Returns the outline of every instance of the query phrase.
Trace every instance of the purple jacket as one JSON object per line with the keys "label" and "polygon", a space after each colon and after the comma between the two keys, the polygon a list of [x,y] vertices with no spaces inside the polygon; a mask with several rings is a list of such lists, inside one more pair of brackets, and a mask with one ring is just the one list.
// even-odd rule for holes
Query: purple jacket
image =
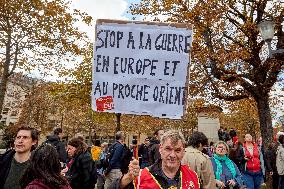
{"label": "purple jacket", "polygon": [[[37,180],[34,180],[25,187],[25,189],[51,189],[51,188],[40,181],[36,179]],[[68,186],[64,186],[60,189],[72,189],[69,185]]]}

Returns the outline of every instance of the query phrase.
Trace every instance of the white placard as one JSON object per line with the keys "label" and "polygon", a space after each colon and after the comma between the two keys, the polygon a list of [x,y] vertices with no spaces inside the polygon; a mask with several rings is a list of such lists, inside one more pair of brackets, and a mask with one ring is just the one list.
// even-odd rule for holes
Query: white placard
{"label": "white placard", "polygon": [[175,27],[174,25],[156,25],[143,23],[113,23],[103,22],[96,25],[96,40],[94,44],[92,96],[92,107],[94,111],[99,111],[130,114],[145,115],[149,115],[166,118],[179,119],[183,114],[187,91],[186,86],[186,82],[190,60],[190,50],[192,42],[192,30],[188,28]]}

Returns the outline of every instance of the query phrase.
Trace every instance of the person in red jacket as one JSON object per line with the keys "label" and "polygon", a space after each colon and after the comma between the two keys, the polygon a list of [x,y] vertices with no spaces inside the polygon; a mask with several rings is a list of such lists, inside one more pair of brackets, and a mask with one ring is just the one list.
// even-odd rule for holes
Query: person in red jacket
{"label": "person in red jacket", "polygon": [[243,179],[245,184],[248,189],[259,189],[263,181],[263,178],[265,174],[264,160],[263,156],[263,152],[261,148],[255,143],[253,142],[252,137],[250,134],[246,134],[245,137],[245,141],[243,144],[243,156],[241,159],[241,165],[240,169],[243,175]]}
{"label": "person in red jacket", "polygon": [[56,150],[52,145],[48,144],[43,144],[36,149],[31,156],[30,163],[29,167],[26,170],[21,180],[21,187],[27,189],[71,189],[66,178],[61,174],[61,166],[59,157]]}
{"label": "person in red jacket", "polygon": [[199,183],[198,179],[197,174],[193,171],[186,165],[181,165],[181,161],[185,153],[185,141],[183,136],[181,132],[174,130],[169,130],[162,135],[159,151],[161,155],[161,159],[157,161],[151,166],[140,170],[139,163],[136,159],[130,162],[129,167],[129,172],[120,179],[113,183],[110,189],[134,189],[162,189],[167,188],[190,189],[199,189]]}

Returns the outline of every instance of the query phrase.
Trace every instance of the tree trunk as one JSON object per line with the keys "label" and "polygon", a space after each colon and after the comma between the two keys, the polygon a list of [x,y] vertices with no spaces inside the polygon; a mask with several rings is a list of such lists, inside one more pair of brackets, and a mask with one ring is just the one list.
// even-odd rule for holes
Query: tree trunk
{"label": "tree trunk", "polygon": [[0,120],[2,117],[2,111],[3,109],[5,96],[7,88],[8,76],[7,78],[3,72],[3,75],[1,76],[0,91]]}
{"label": "tree trunk", "polygon": [[116,127],[115,131],[117,132],[121,130],[120,125],[120,123],[121,113],[117,113],[115,114],[116,118]]}
{"label": "tree trunk", "polygon": [[261,134],[263,142],[264,147],[266,148],[270,142],[271,143],[273,140],[273,134],[272,121],[270,111],[269,103],[269,99],[268,95],[265,95],[260,98],[256,99],[257,103],[259,118]]}
{"label": "tree trunk", "polygon": [[1,76],[0,91],[0,120],[2,117],[2,112],[4,104],[5,94],[6,94],[8,81],[9,75],[9,68],[11,60],[11,37],[12,36],[8,35],[8,40],[7,40],[5,56],[6,59],[3,66],[3,71]]}

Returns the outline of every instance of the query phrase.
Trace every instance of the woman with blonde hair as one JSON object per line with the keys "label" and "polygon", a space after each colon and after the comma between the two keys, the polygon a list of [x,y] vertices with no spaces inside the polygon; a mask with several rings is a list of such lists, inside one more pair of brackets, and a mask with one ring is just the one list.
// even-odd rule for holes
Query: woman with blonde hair
{"label": "woman with blonde hair", "polygon": [[224,189],[228,189],[230,188],[237,189],[243,186],[243,182],[241,174],[238,168],[235,163],[231,160],[228,158],[229,147],[224,141],[220,141],[215,144],[214,153],[213,157],[211,157],[211,160],[215,176],[217,188]]}
{"label": "woman with blonde hair", "polygon": [[250,134],[246,134],[245,137],[245,141],[243,144],[243,154],[239,159],[241,160],[241,164],[240,169],[242,173],[245,185],[246,185],[248,189],[260,189],[262,183],[265,175],[265,171],[264,154],[263,149],[256,144],[258,143],[253,142],[252,136]]}

